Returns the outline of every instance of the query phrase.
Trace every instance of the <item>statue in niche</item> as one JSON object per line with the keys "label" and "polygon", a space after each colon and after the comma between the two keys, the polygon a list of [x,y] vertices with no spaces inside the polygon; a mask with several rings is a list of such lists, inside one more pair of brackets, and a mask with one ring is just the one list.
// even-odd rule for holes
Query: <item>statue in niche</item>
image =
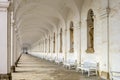
{"label": "statue in niche", "polygon": [[72,53],[74,52],[74,29],[73,31],[74,26],[72,20],[70,23],[70,48],[69,52]]}
{"label": "statue in niche", "polygon": [[95,27],[91,26],[89,28],[89,36],[90,40],[89,38],[90,42],[90,46],[88,47],[93,48],[93,34],[94,28]]}
{"label": "statue in niche", "polygon": [[94,14],[91,8],[88,12],[87,23],[87,27],[88,31],[87,29],[88,33],[87,31],[88,37],[87,35],[88,40],[86,41],[88,41],[87,48],[86,52],[89,53],[93,53],[94,51],[94,17],[93,19]]}
{"label": "statue in niche", "polygon": [[73,28],[74,27],[70,28],[70,51],[68,52],[73,53],[74,51],[74,37],[73,32],[74,32]]}

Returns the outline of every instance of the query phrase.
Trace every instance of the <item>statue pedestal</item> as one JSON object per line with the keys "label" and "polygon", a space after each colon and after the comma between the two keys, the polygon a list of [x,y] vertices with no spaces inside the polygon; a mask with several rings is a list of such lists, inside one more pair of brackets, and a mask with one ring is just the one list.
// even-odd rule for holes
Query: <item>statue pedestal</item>
{"label": "statue pedestal", "polygon": [[94,53],[94,49],[93,48],[89,48],[85,51],[88,53]]}

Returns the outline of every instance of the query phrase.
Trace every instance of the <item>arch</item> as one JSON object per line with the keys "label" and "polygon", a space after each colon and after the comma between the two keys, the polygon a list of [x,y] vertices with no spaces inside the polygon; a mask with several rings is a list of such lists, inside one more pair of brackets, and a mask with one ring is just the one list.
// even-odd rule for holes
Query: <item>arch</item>
{"label": "arch", "polygon": [[63,43],[62,38],[62,27],[60,30],[60,53],[62,53],[62,47]]}
{"label": "arch", "polygon": [[70,51],[71,53],[74,52],[74,28],[73,30],[74,26],[72,20],[70,23]]}
{"label": "arch", "polygon": [[94,51],[94,17],[93,19],[94,13],[92,9],[89,9],[87,17],[87,48],[86,52],[89,53],[93,53]]}

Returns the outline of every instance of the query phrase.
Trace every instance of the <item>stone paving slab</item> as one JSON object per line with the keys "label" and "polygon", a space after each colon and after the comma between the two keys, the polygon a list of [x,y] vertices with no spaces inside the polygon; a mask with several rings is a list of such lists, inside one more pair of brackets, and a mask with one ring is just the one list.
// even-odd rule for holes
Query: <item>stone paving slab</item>
{"label": "stone paving slab", "polygon": [[82,75],[81,73],[77,72],[74,71],[76,70],[68,70],[64,68],[60,65],[57,65],[53,63],[43,60],[40,59],[32,56],[30,55],[23,54],[21,58],[20,59],[19,64],[18,62],[18,67],[16,67],[16,72],[12,73],[12,80],[100,80],[99,77],[95,76],[91,76],[89,77],[86,75]]}

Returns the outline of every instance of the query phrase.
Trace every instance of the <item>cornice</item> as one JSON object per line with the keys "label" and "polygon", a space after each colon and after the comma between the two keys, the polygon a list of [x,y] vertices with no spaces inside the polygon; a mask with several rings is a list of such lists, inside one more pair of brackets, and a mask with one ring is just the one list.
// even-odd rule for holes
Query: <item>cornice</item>
{"label": "cornice", "polygon": [[10,2],[11,1],[1,2],[0,0],[0,11],[7,11],[8,6],[9,8]]}
{"label": "cornice", "polygon": [[8,8],[10,3],[10,1],[5,2],[1,2],[0,0],[0,8]]}
{"label": "cornice", "polygon": [[100,14],[100,19],[106,19],[110,12],[110,8],[105,8],[101,9],[98,9],[98,11]]}

